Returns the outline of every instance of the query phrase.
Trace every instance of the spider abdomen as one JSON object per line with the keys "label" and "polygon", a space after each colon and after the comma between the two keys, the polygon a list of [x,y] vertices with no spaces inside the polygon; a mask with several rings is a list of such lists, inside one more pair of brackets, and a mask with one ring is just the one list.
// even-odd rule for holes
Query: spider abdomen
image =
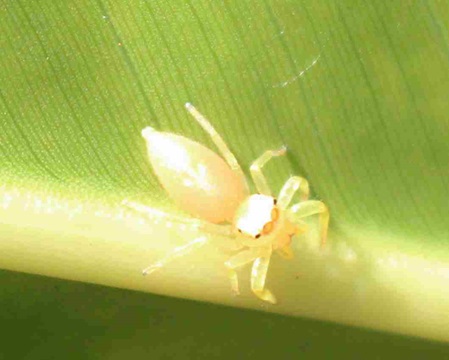
{"label": "spider abdomen", "polygon": [[196,142],[179,135],[157,131],[152,128],[148,127],[143,130],[142,134],[146,141],[149,159],[160,182],[170,196],[180,208],[194,216],[214,223],[218,223],[232,220],[237,208],[247,195],[245,182],[236,172],[231,169],[221,157],[211,150]]}

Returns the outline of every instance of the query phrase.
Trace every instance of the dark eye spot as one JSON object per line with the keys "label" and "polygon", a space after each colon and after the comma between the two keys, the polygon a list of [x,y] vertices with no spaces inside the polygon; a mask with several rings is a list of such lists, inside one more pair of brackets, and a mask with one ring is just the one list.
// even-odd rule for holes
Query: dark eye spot
{"label": "dark eye spot", "polygon": [[257,239],[262,235],[260,234],[258,234],[254,237]]}
{"label": "dark eye spot", "polygon": [[274,205],[278,204],[277,203],[277,199],[274,198],[273,201]]}
{"label": "dark eye spot", "polygon": [[242,230],[241,229],[237,229],[239,233],[242,233]]}

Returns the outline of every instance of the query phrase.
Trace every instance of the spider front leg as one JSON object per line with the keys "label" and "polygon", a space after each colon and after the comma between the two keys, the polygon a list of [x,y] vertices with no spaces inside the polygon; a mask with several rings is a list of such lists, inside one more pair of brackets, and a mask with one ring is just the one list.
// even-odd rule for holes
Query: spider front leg
{"label": "spider front leg", "polygon": [[308,201],[301,202],[292,206],[288,211],[290,215],[292,221],[297,221],[302,218],[313,215],[319,214],[319,220],[321,236],[321,246],[324,246],[326,242],[328,226],[330,217],[329,211],[327,207],[323,202],[315,200],[310,200]]}
{"label": "spider front leg", "polygon": [[292,176],[294,177],[290,177],[282,188],[278,197],[277,205],[282,209],[286,209],[290,203],[294,195],[298,190],[300,194],[301,202],[307,200],[310,192],[308,182],[305,178],[297,176]]}
{"label": "spider front leg", "polygon": [[249,248],[251,249],[244,250],[240,252],[233,256],[225,262],[225,266],[226,266],[228,270],[228,274],[231,285],[232,290],[236,295],[240,294],[238,282],[238,278],[237,273],[235,270],[240,267],[252,262],[260,256],[260,254],[257,248]]}
{"label": "spider front leg", "polygon": [[286,151],[286,147],[285,146],[277,150],[270,150],[266,151],[258,158],[253,162],[250,168],[251,175],[256,187],[258,192],[263,195],[271,196],[272,193],[265,177],[262,172],[262,169],[265,164],[274,157],[285,155]]}
{"label": "spider front leg", "polygon": [[271,249],[263,249],[261,252],[261,248],[250,248],[235,255],[225,262],[225,265],[228,269],[232,289],[235,294],[239,294],[238,277],[235,269],[236,269],[249,263],[254,262],[251,274],[251,286],[252,290],[256,296],[265,301],[275,304],[276,300],[273,294],[268,290],[264,288],[269,262],[271,255]]}
{"label": "spider front leg", "polygon": [[264,254],[264,255],[256,259],[254,263],[252,268],[251,279],[251,286],[252,290],[256,296],[263,300],[273,304],[276,304],[277,301],[274,295],[269,290],[265,288],[265,283],[272,251],[271,249],[267,249]]}

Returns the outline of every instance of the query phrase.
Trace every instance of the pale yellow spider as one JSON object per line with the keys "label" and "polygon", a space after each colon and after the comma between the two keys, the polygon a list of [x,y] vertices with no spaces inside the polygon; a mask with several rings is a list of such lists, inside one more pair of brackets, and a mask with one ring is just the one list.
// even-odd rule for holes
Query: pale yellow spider
{"label": "pale yellow spider", "polygon": [[[251,289],[257,297],[270,303],[276,303],[276,297],[264,286],[271,256],[274,250],[288,258],[292,258],[291,243],[292,236],[306,232],[306,225],[300,219],[318,213],[321,232],[321,244],[325,243],[329,219],[329,211],[323,202],[315,200],[308,200],[309,188],[307,180],[298,176],[290,177],[275,199],[262,172],[263,167],[271,158],[286,154],[286,147],[276,150],[268,150],[251,165],[250,172],[258,193],[250,195],[247,182],[241,168],[233,154],[208,120],[197,111],[191,104],[187,103],[186,108],[203,129],[208,133],[220,152],[223,158],[201,144],[179,135],[159,132],[150,127],[143,129],[142,134],[147,143],[148,155],[155,172],[163,186],[180,208],[190,213],[195,218],[186,218],[168,214],[134,202],[125,201],[126,205],[151,217],[157,216],[171,222],[194,226],[200,231],[213,235],[233,237],[238,245],[238,252],[225,262],[233,292],[239,294],[238,279],[236,269],[246,264],[253,263],[251,274]],[[145,276],[164,266],[170,261],[204,245],[208,238],[202,235],[185,245],[175,249],[164,258],[151,265],[142,272]],[[290,206],[292,199],[297,191],[302,200]]]}

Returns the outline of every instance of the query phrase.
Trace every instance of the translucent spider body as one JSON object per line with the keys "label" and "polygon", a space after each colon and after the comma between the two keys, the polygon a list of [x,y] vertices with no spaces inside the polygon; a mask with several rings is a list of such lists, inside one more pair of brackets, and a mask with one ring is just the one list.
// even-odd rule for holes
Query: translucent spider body
{"label": "translucent spider body", "polygon": [[[125,202],[127,206],[152,217],[158,216],[172,222],[195,226],[204,233],[235,238],[239,248],[238,252],[229,258],[225,263],[234,293],[239,294],[238,280],[236,269],[252,262],[251,288],[255,295],[267,302],[276,303],[276,297],[264,286],[271,256],[274,251],[287,258],[292,258],[291,238],[306,231],[306,225],[300,219],[318,213],[321,232],[321,244],[325,243],[329,218],[328,209],[322,201],[308,200],[309,186],[306,179],[296,176],[290,177],[281,190],[277,198],[274,197],[262,172],[263,167],[271,158],[286,154],[286,147],[276,150],[268,150],[251,165],[250,172],[258,193],[250,195],[245,177],[235,157],[207,119],[202,116],[191,104],[187,103],[186,108],[203,129],[208,133],[220,152],[223,158],[201,144],[178,135],[160,132],[148,127],[141,132],[146,141],[149,158],[155,172],[163,186],[180,208],[190,213],[195,218],[184,218],[164,213],[134,202]],[[176,258],[182,256],[206,243],[207,237],[203,235],[176,249],[163,258],[142,271],[144,275],[152,273]],[[299,193],[301,201],[290,206],[295,193]]]}

